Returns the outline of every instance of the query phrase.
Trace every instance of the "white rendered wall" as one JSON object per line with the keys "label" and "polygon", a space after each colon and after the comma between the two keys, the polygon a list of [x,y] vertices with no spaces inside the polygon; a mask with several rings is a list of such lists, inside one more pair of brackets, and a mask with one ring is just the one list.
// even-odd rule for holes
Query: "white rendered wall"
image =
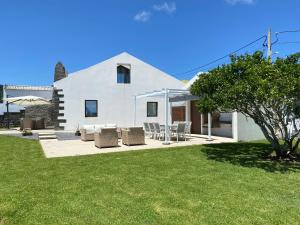
{"label": "white rendered wall", "polygon": [[[183,88],[184,84],[180,81],[169,75],[149,65],[126,53],[123,53],[117,56],[96,65],[80,71],[70,74],[68,78],[63,79],[54,83],[54,86],[59,89],[63,89],[64,99],[64,110],[60,110],[65,114],[62,119],[66,119],[66,123],[62,124],[66,130],[74,130],[79,126],[86,124],[100,124],[115,123],[121,127],[134,126],[134,96],[155,90],[160,90],[164,88]],[[163,98],[145,98],[137,100],[136,115],[136,125],[141,127],[143,122],[158,122],[163,124],[165,119],[164,115],[165,109]],[[120,64],[131,64],[131,84],[117,84],[117,66]],[[98,100],[98,117],[85,118],[85,100]],[[158,102],[158,117],[147,117],[147,101],[153,101]]]}
{"label": "white rendered wall", "polygon": [[[231,124],[222,124],[221,127],[213,128],[211,128],[211,133],[213,136],[217,136],[224,137],[232,138],[232,128]],[[206,127],[201,128],[203,129],[202,134],[207,135],[208,133],[208,128]]]}
{"label": "white rendered wall", "polygon": [[245,117],[243,114],[235,112],[233,114],[232,127],[233,125],[233,138],[238,141],[250,141],[261,140],[265,139],[265,138],[261,130],[258,125],[256,125],[254,121],[251,118]]}

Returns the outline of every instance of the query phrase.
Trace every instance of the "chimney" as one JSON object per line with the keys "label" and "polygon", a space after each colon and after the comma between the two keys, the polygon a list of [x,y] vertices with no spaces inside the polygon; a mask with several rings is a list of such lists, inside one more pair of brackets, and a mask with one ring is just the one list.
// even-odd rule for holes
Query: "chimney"
{"label": "chimney", "polygon": [[61,62],[58,62],[55,67],[54,79],[54,83],[55,82],[67,77],[67,73],[64,66]]}

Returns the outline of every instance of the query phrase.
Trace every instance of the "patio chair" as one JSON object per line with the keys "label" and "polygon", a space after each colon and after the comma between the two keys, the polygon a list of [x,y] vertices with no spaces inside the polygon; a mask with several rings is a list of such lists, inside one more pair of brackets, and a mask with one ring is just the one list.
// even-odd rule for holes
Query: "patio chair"
{"label": "patio chair", "polygon": [[158,136],[159,141],[164,134],[164,128],[161,127],[159,123],[153,123],[155,129],[154,134],[156,139]]}
{"label": "patio chair", "polygon": [[95,133],[94,132],[94,136],[95,146],[99,148],[110,147],[114,147],[118,146],[118,137],[117,128],[101,128],[100,130]]}
{"label": "patio chair", "polygon": [[191,136],[191,126],[192,122],[191,121],[187,121],[189,122],[186,122],[185,131],[186,136],[188,134],[190,138]]}
{"label": "patio chair", "polygon": [[34,121],[35,127],[34,125],[34,129],[38,130],[41,129],[45,129],[45,119],[43,118],[38,117],[31,120]]}
{"label": "patio chair", "polygon": [[122,129],[122,143],[125,145],[129,145],[127,146],[134,145],[141,145],[145,144],[145,133],[142,127],[130,127],[132,128],[128,128]]}
{"label": "patio chair", "polygon": [[173,131],[177,138],[177,143],[179,140],[179,138],[180,136],[184,138],[186,142],[186,139],[185,130],[186,124],[183,122],[182,122],[178,123],[178,125],[176,131]]}
{"label": "patio chair", "polygon": [[22,118],[20,121],[20,129],[22,130],[26,129],[30,129],[33,130],[34,128],[34,121],[30,118]]}
{"label": "patio chair", "polygon": [[144,126],[145,134],[151,136],[152,134],[151,130],[150,129],[149,123],[145,122],[143,124]]}
{"label": "patio chair", "polygon": [[155,135],[155,128],[154,123],[149,123],[149,126],[152,138],[156,138],[154,137]]}
{"label": "patio chair", "polygon": [[178,125],[180,122],[181,121],[174,121],[172,125],[170,126],[169,127],[169,128],[172,136],[175,132],[176,133]]}

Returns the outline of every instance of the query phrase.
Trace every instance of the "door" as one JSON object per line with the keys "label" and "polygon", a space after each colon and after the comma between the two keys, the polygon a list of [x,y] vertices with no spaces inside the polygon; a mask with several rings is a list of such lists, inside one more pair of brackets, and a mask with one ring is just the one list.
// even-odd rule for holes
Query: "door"
{"label": "door", "polygon": [[192,121],[191,132],[194,134],[201,134],[201,114],[198,110],[196,105],[196,101],[191,101],[191,123]]}
{"label": "door", "polygon": [[172,107],[172,124],[175,121],[185,121],[185,106],[181,106],[177,107]]}

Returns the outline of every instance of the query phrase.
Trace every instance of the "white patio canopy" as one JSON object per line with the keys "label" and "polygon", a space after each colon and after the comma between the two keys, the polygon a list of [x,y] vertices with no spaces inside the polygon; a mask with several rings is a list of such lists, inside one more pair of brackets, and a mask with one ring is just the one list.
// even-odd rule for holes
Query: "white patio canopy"
{"label": "white patio canopy", "polygon": [[[169,127],[168,120],[169,122],[169,110],[170,106],[169,103],[175,102],[179,102],[197,100],[200,98],[198,97],[190,94],[189,90],[179,89],[170,89],[166,88],[164,89],[159,91],[155,91],[144,93],[145,94],[136,95],[134,99],[135,103],[134,116],[134,125],[136,125],[136,108],[137,100],[143,98],[149,97],[164,98],[165,100],[165,144],[169,144],[170,142]],[[210,140],[211,132],[210,113],[209,115],[208,130],[209,138]],[[186,117],[187,119],[187,114]]]}
{"label": "white patio canopy", "polygon": [[13,104],[25,106],[40,105],[46,104],[50,104],[50,101],[41,97],[33,96],[18,96],[20,97],[15,97],[5,98],[4,101],[5,101],[9,104]]}
{"label": "white patio canopy", "polygon": [[4,101],[6,102],[7,112],[7,127],[8,129],[10,124],[9,111],[9,106],[10,104],[14,104],[24,106],[42,105],[46,104],[50,104],[50,100],[45,99],[41,97],[33,96],[20,96],[18,97],[13,97],[5,98]]}

